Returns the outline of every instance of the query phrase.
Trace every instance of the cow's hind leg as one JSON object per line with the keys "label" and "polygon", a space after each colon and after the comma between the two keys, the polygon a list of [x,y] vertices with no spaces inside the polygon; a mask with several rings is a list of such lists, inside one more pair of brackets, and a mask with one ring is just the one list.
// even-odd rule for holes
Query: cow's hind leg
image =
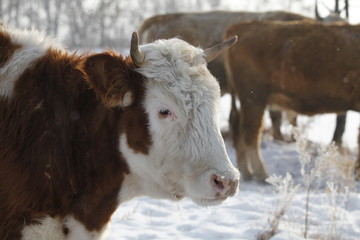
{"label": "cow's hind leg", "polygon": [[284,138],[281,132],[282,113],[283,112],[279,111],[269,109],[269,113],[272,125],[272,131],[273,137],[275,140],[284,141]]}
{"label": "cow's hind leg", "polygon": [[240,111],[237,107],[236,102],[236,97],[235,95],[231,95],[231,108],[229,116],[229,129],[232,142],[234,147],[236,147],[237,143],[237,137],[239,133],[240,115]]}
{"label": "cow's hind leg", "polygon": [[237,155],[237,159],[239,168],[243,175],[245,180],[252,178],[259,181],[264,181],[267,177],[267,175],[262,158],[260,154],[260,146],[263,116],[266,104],[262,103],[258,103],[256,104],[252,101],[242,101],[240,113],[240,126],[239,130],[237,143],[236,147]]}
{"label": "cow's hind leg", "polygon": [[345,129],[346,119],[346,113],[344,114],[338,114],[336,118],[336,126],[333,137],[332,142],[336,142],[334,143],[339,147],[341,147],[342,143],[342,137],[344,133]]}

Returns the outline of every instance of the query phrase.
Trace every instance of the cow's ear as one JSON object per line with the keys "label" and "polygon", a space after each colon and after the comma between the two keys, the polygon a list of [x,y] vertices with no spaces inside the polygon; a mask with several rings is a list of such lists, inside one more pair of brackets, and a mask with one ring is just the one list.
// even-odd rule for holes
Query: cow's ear
{"label": "cow's ear", "polygon": [[131,83],[129,67],[126,63],[121,56],[117,56],[112,53],[102,53],[88,56],[84,62],[83,67],[84,72],[87,74],[87,80],[91,88],[95,91],[97,95],[105,105],[110,107],[121,106],[125,107],[131,105],[134,99],[133,92],[131,88]]}

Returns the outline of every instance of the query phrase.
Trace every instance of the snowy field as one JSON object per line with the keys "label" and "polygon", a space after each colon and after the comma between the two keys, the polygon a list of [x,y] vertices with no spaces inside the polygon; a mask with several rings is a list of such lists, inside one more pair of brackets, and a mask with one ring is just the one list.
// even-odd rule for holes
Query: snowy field
{"label": "snowy field", "polygon": [[[351,112],[348,117],[344,139],[345,144],[350,150],[345,155],[339,155],[331,149],[320,150],[327,147],[332,136],[335,125],[335,115],[328,114],[311,118],[301,117],[298,122],[302,133],[301,142],[306,138],[318,143],[307,147],[298,143],[281,143],[272,141],[270,136],[265,136],[262,146],[262,151],[269,175],[276,174],[278,178],[273,178],[273,184],[261,184],[253,182],[242,182],[238,195],[225,201],[221,206],[205,208],[196,205],[187,198],[177,203],[165,200],[156,200],[145,197],[134,199],[121,205],[113,217],[108,230],[108,240],[136,240],[166,239],[173,240],[201,239],[208,240],[228,239],[239,240],[257,240],[263,234],[272,229],[276,230],[271,240],[294,240],[311,239],[334,240],[360,240],[360,183],[354,183],[351,178],[345,177],[346,167],[354,163],[356,156],[356,147],[357,132],[360,122],[358,113]],[[299,160],[304,158],[307,153],[312,153],[313,158],[320,162],[325,159],[332,158],[337,161],[324,162],[313,175],[302,174],[301,169],[306,169],[306,163],[301,164]],[[222,127],[226,128],[226,120],[229,109],[229,96],[225,96],[222,100]],[[227,142],[229,156],[235,163],[236,155],[231,143]],[[290,128],[284,124],[284,131]],[[289,171],[291,178],[285,176]],[[313,183],[307,188],[309,181]],[[325,173],[319,177],[319,172]],[[270,124],[267,119],[265,125]],[[331,169],[331,165],[336,167]]]}

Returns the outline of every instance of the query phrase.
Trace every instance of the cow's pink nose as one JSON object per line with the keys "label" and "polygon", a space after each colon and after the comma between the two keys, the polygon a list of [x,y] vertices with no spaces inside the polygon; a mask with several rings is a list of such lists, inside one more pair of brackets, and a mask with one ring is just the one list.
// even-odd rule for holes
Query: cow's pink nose
{"label": "cow's pink nose", "polygon": [[236,194],[239,183],[239,179],[225,176],[221,175],[213,174],[211,176],[211,182],[216,194],[216,197],[227,197],[232,196]]}

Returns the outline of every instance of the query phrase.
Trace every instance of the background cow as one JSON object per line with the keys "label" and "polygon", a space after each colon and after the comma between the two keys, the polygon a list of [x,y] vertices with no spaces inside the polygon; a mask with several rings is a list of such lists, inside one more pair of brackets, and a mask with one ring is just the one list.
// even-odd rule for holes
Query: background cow
{"label": "background cow", "polygon": [[36,31],[22,31],[1,25],[0,30],[0,227],[0,240],[26,240],[55,239],[59,240],[100,239],[112,214],[120,203],[141,195],[176,200],[186,197],[203,206],[220,204],[229,196],[236,194],[239,182],[239,173],[230,162],[220,133],[215,110],[220,97],[219,85],[207,69],[206,64],[235,42],[236,38],[209,49],[196,48],[179,39],[160,41],[139,47],[137,34],[132,35],[131,57],[124,57],[111,51],[97,54],[75,55],[56,45],[53,40]]}
{"label": "background cow", "polygon": [[[195,46],[210,47],[217,43],[222,41],[226,29],[235,24],[246,21],[261,20],[278,20],[287,21],[302,20],[306,19],[312,21],[314,20],[298,14],[282,11],[256,12],[250,12],[242,11],[238,12],[228,11],[210,11],[208,12],[174,13],[172,14],[157,15],[147,19],[141,24],[139,31],[140,41],[143,43],[151,42],[157,39],[166,39],[174,37],[179,37],[184,40]],[[226,76],[223,56],[221,56],[208,64],[208,67],[211,72],[219,81],[222,94],[230,92],[226,84]]]}
{"label": "background cow", "polygon": [[[341,18],[341,10],[339,9],[339,5],[338,0],[335,0],[335,6],[333,11],[329,10],[330,12],[326,17],[322,17],[318,11],[318,3],[319,2],[315,1],[315,16],[318,21],[325,24],[348,24],[348,5],[345,6],[346,18]],[[341,147],[342,143],[342,137],[345,130],[346,118],[346,113],[338,114],[336,118],[336,125],[334,133],[332,140],[337,146]],[[272,122],[274,139],[280,140],[284,140],[280,130],[282,117],[282,111],[277,111],[270,108],[269,114]],[[287,111],[287,115],[290,123],[294,126],[298,125],[297,124],[297,114],[291,111]]]}
{"label": "background cow", "polygon": [[[226,29],[235,24],[247,21],[274,20],[289,21],[299,20],[314,21],[316,20],[298,14],[282,11],[256,12],[251,12],[213,11],[208,12],[174,13],[173,14],[157,15],[147,19],[143,22],[139,29],[139,34],[142,42],[145,43],[151,42],[157,39],[176,37],[177,36],[186,41],[196,46],[200,45],[206,47],[211,46],[218,42],[222,41]],[[229,93],[233,95],[231,89],[228,88],[227,83],[224,64],[224,58],[221,56],[208,65],[209,70],[218,80],[220,84],[222,94]],[[270,110],[270,116],[272,123],[273,137],[277,140],[285,140],[280,130],[282,119],[282,111]],[[237,132],[238,112],[235,101],[237,99],[232,96],[232,104],[229,125],[230,123],[230,131],[233,138],[233,142],[236,142],[237,137],[232,133]],[[338,145],[341,145],[341,140],[345,125],[346,117],[343,115],[337,119],[336,128],[333,139]],[[319,13],[316,11],[317,20],[324,22],[345,22],[340,16],[340,11],[335,11],[326,17],[320,17]],[[296,115],[292,114],[290,122],[294,125],[296,124]]]}
{"label": "background cow", "polygon": [[358,56],[360,40],[360,27],[347,25],[326,25],[307,22],[263,22],[244,23],[235,25],[228,30],[226,35],[236,34],[240,36],[238,45],[229,51],[226,57],[226,64],[228,76],[228,84],[234,88],[241,102],[241,109],[238,138],[236,147],[239,167],[246,179],[254,178],[263,181],[267,175],[259,150],[259,140],[262,118],[265,107],[270,104],[282,109],[289,109],[299,113],[309,115],[332,112],[340,113],[349,110],[360,111],[360,105],[359,84],[360,64]]}

